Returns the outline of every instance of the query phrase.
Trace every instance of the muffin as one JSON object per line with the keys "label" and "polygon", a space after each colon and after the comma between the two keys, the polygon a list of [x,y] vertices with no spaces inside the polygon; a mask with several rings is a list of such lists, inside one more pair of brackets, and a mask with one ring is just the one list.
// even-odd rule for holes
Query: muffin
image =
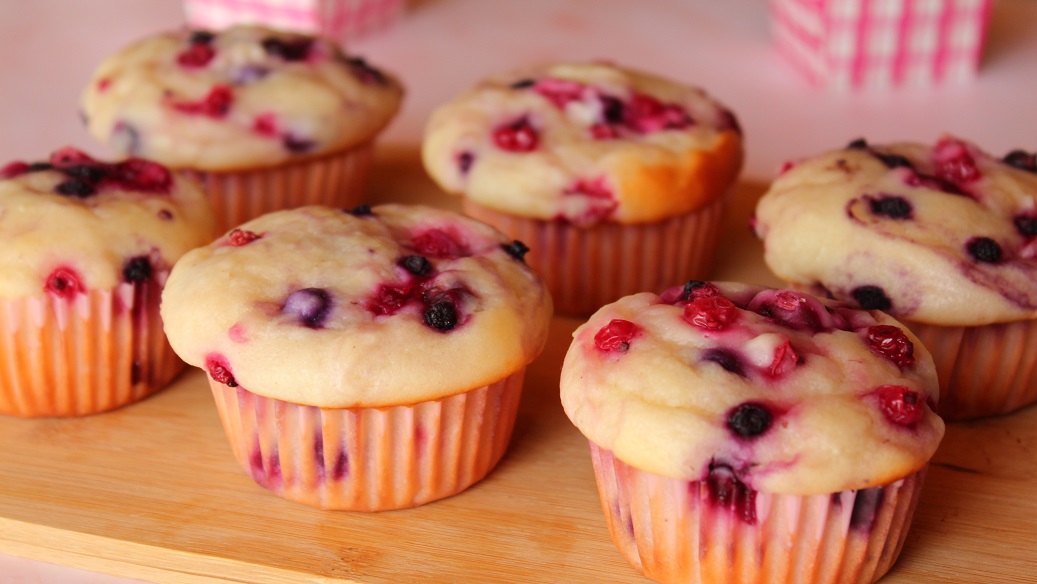
{"label": "muffin", "polygon": [[861,311],[790,290],[773,290],[741,284],[692,282],[659,295],[641,292],[603,307],[575,332],[561,372],[561,401],[567,415],[589,441],[598,489],[612,539],[629,562],[646,576],[661,582],[749,582],[768,583],[872,582],[888,571],[900,552],[918,499],[927,465],[943,435],[943,423],[933,410],[938,390],[933,364],[926,350],[909,331],[881,311]]}
{"label": "muffin", "polygon": [[30,163],[15,161],[0,168],[0,234],[5,244],[0,251],[0,350],[0,413],[24,417],[77,416],[98,413],[133,403],[161,389],[184,368],[165,340],[159,309],[160,293],[173,263],[188,250],[208,243],[215,235],[212,211],[198,186],[155,163],[134,157],[117,163],[102,162],[70,147],[55,152],[48,161]]}
{"label": "muffin", "polygon": [[460,492],[487,475],[506,450],[517,411],[525,368],[543,349],[551,314],[551,300],[539,278],[522,262],[526,247],[488,226],[455,213],[421,206],[382,205],[344,211],[318,206],[275,212],[249,222],[210,245],[187,254],[173,269],[163,296],[162,310],[172,346],[185,361],[206,371],[224,428],[238,463],[260,485],[285,498],[320,508],[371,511],[413,507]]}
{"label": "muffin", "polygon": [[633,292],[659,289],[688,277],[705,277],[711,267],[727,193],[742,166],[743,148],[740,129],[732,113],[701,90],[639,71],[605,63],[565,63],[490,77],[436,109],[427,124],[422,153],[424,166],[431,177],[447,192],[463,195],[463,211],[534,247],[527,261],[544,276],[559,313],[586,315],[606,303]]}
{"label": "muffin", "polygon": [[1000,160],[959,138],[944,136],[934,144],[901,143],[871,145],[862,140],[794,164],[771,184],[756,208],[755,231],[764,243],[765,262],[776,275],[795,286],[871,309],[884,310],[906,323],[933,354],[941,386],[941,415],[946,419],[964,419],[1010,412],[1037,400],[1037,357],[1030,348],[1037,342],[1037,168],[1034,155],[1016,149]]}
{"label": "muffin", "polygon": [[122,155],[146,157],[199,178],[212,201],[220,226],[227,229],[266,212],[310,204],[352,207],[363,199],[375,138],[397,112],[403,92],[397,80],[359,58],[345,55],[337,45],[323,38],[253,26],[237,26],[218,32],[187,30],[158,34],[129,45],[106,59],[95,71],[81,98],[82,112],[90,134]]}

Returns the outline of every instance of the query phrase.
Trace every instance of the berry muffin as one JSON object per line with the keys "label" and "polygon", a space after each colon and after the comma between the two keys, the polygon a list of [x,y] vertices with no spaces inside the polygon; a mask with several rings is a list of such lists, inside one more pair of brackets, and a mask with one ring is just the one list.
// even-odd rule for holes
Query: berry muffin
{"label": "berry muffin", "polygon": [[321,508],[372,511],[413,507],[460,492],[487,475],[506,450],[516,415],[525,368],[543,349],[551,314],[551,300],[539,278],[522,262],[526,247],[490,227],[456,213],[417,206],[386,205],[347,211],[314,206],[272,213],[249,222],[208,246],[187,254],[174,268],[163,296],[162,309],[172,346],[185,361],[206,371],[235,458],[258,484],[285,498]]}
{"label": "berry muffin", "polygon": [[688,277],[704,277],[711,267],[725,199],[741,168],[743,149],[740,129],[732,113],[701,90],[643,72],[604,63],[570,63],[532,69],[489,78],[435,110],[428,123],[423,144],[423,162],[429,174],[446,192],[462,194],[465,213],[490,223],[534,248],[528,260],[545,277],[559,313],[587,315],[605,303],[634,292],[659,289]]}
{"label": "berry muffin", "polygon": [[846,146],[793,164],[774,182],[757,206],[754,227],[764,244],[766,263],[776,275],[795,286],[871,309],[885,310],[909,326],[934,356],[941,387],[941,415],[946,419],[962,419],[1010,412],[1037,400],[1037,355],[1031,349],[1037,342],[1037,163],[1033,154],[1015,150],[999,160],[964,140],[946,136],[933,145],[910,143],[871,145],[859,139]]}
{"label": "berry muffin", "polygon": [[109,57],[99,66],[81,97],[82,112],[89,132],[122,155],[146,157],[199,177],[212,201],[220,226],[226,229],[266,212],[308,204],[352,206],[363,198],[375,138],[397,112],[403,92],[397,80],[361,59],[344,54],[338,46],[323,38],[253,26],[238,26],[219,32],[184,30],[155,35],[130,45]]}
{"label": "berry muffin", "polygon": [[67,148],[55,152],[48,161],[28,163],[16,160],[0,168],[0,235],[6,244],[0,250],[0,350],[0,413],[27,417],[88,415],[133,403],[163,388],[184,366],[165,340],[159,309],[160,293],[173,263],[188,250],[209,243],[215,235],[211,208],[198,186],[153,162],[133,157],[114,164],[98,161],[75,149]]}
{"label": "berry muffin", "polygon": [[647,576],[661,582],[841,583],[874,582],[890,568],[900,552],[919,496],[927,464],[943,436],[944,424],[933,411],[938,390],[931,357],[910,332],[881,311],[861,311],[799,292],[736,284],[694,282],[657,294],[640,292],[603,307],[576,331],[561,372],[561,400],[567,416],[589,440],[598,488],[612,539],[630,563]]}

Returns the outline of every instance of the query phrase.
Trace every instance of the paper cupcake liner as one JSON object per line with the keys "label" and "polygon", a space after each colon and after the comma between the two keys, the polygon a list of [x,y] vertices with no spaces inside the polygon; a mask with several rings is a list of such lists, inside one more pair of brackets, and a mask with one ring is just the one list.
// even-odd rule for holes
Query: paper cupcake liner
{"label": "paper cupcake liner", "polygon": [[463,210],[469,216],[495,226],[509,236],[526,244],[530,249],[524,260],[541,275],[552,297],[556,313],[577,316],[589,315],[599,308],[624,296],[645,291],[657,292],[690,279],[705,279],[712,269],[726,197],[720,197],[717,201],[691,213],[652,223],[638,224],[601,223],[588,227],[578,227],[562,221],[550,221],[520,217],[496,211],[464,199]]}
{"label": "paper cupcake liner", "polygon": [[436,400],[386,408],[353,408],[331,409],[295,404],[254,394],[240,387],[233,388],[209,379],[223,426],[238,464],[260,485],[283,498],[323,509],[369,511],[410,508],[459,493],[486,476],[499,461],[508,445],[519,406],[524,370],[490,385]]}
{"label": "paper cupcake liner", "polygon": [[124,283],[112,290],[87,292],[68,299],[54,297],[0,300],[0,413],[25,417],[78,416],[102,412],[138,401],[166,386],[186,366],[171,349],[164,335],[159,309],[161,290],[168,272],[155,274],[152,281],[134,284]]}
{"label": "paper cupcake liner", "polygon": [[378,30],[387,28],[397,20],[405,8],[406,0],[184,0],[185,15],[190,26],[218,30],[237,24],[260,24],[275,28],[322,35],[341,42]]}
{"label": "paper cupcake liner", "polygon": [[904,85],[925,86],[946,82],[962,82],[972,79],[979,67],[993,4],[992,0],[894,0],[883,2],[871,2],[867,0],[769,0],[772,37],[777,50],[812,83],[842,90],[863,88],[878,89]]}
{"label": "paper cupcake liner", "polygon": [[1037,350],[1037,319],[972,327],[934,325],[908,321],[903,321],[932,354],[941,388],[938,412],[945,420],[961,420],[1008,413],[1037,401]]}
{"label": "paper cupcake liner", "polygon": [[309,205],[322,205],[334,207],[351,208],[364,201],[373,154],[373,143],[368,143],[346,151],[298,161],[274,167],[239,171],[213,172],[183,169],[183,173],[199,181],[212,204],[219,228],[225,231],[266,213]]}
{"label": "paper cupcake liner", "polygon": [[612,539],[629,563],[649,578],[664,583],[697,583],[736,582],[746,584],[770,584],[782,582],[847,584],[875,582],[891,568],[902,548],[923,484],[925,469],[888,485],[863,490],[808,496],[766,494],[749,490],[739,483],[729,484],[722,501],[706,482],[672,479],[636,469],[615,458],[612,453],[591,443],[591,453],[602,506]]}

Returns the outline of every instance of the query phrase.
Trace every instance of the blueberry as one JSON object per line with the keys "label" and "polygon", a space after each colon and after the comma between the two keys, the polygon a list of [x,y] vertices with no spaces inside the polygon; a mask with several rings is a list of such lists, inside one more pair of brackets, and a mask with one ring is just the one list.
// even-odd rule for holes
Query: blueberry
{"label": "blueberry", "polygon": [[869,310],[889,310],[892,306],[892,302],[886,295],[882,288],[874,285],[866,285],[855,288],[850,292],[862,309]]}
{"label": "blueberry", "polygon": [[847,144],[846,149],[856,149],[858,150],[863,149],[867,149],[869,146],[867,142],[864,138],[858,138],[853,140]]}
{"label": "blueberry", "polygon": [[911,219],[913,210],[911,205],[907,200],[902,197],[893,195],[882,195],[877,198],[869,198],[871,212],[876,215],[888,217],[892,219]]}
{"label": "blueberry", "polygon": [[282,312],[296,317],[301,324],[310,328],[320,328],[331,311],[332,305],[331,297],[326,290],[319,288],[304,288],[291,293],[282,308]]}
{"label": "blueberry", "polygon": [[733,409],[728,415],[726,422],[727,427],[734,433],[742,438],[754,438],[766,432],[771,426],[773,419],[772,414],[761,404],[746,402]]}
{"label": "blueberry", "polygon": [[430,327],[442,331],[452,330],[457,325],[457,316],[455,308],[453,304],[449,302],[443,301],[431,305],[424,313],[424,320]]}
{"label": "blueberry", "polygon": [[537,82],[533,79],[529,78],[525,78],[517,81],[508,86],[512,89],[525,89],[533,86]]}
{"label": "blueberry", "polygon": [[273,37],[269,37],[262,40],[261,44],[264,50],[268,55],[281,58],[287,61],[300,61],[304,60],[308,57],[313,41],[309,38],[301,38],[289,40],[285,40]]}
{"label": "blueberry", "polygon": [[76,165],[67,167],[63,169],[70,177],[78,179],[91,184],[95,184],[104,179],[107,173],[103,168],[97,166],[85,165]]}
{"label": "blueberry", "polygon": [[282,143],[287,150],[293,153],[304,153],[313,149],[316,144],[313,140],[296,136],[291,134],[288,134],[283,137]]}
{"label": "blueberry", "polygon": [[49,170],[53,169],[53,165],[47,162],[36,162],[28,165],[25,172],[37,172],[42,171]]}
{"label": "blueberry", "polygon": [[215,36],[212,32],[205,30],[196,30],[191,32],[189,39],[190,44],[210,44],[214,40]]}
{"label": "blueberry", "polygon": [[625,106],[621,100],[611,96],[601,95],[599,99],[601,100],[604,121],[609,124],[618,124],[623,123]]}
{"label": "blueberry", "polygon": [[984,263],[998,263],[1002,257],[1002,249],[998,243],[989,237],[974,237],[967,242],[966,247],[969,254],[977,261]]}
{"label": "blueberry", "polygon": [[740,358],[735,352],[728,349],[720,348],[713,348],[705,350],[701,359],[716,363],[725,370],[741,377],[746,377],[743,365]]}
{"label": "blueberry", "polygon": [[912,163],[904,156],[893,154],[885,154],[875,153],[875,155],[887,168],[892,169],[903,167],[906,168],[913,169]]}
{"label": "blueberry", "polygon": [[366,204],[361,204],[347,211],[349,214],[360,217],[361,216],[372,216],[373,212],[370,206]]}
{"label": "blueberry", "polygon": [[1025,237],[1030,237],[1037,236],[1037,216],[1033,215],[1019,215],[1014,218],[1014,223],[1019,233]]}
{"label": "blueberry", "polygon": [[1025,151],[1017,149],[1010,152],[1003,157],[1003,162],[1013,167],[1018,169],[1037,173],[1037,153],[1029,153]]}
{"label": "blueberry", "polygon": [[689,280],[684,285],[682,293],[678,299],[678,301],[682,301],[690,299],[694,291],[705,286],[707,282],[696,280]]}
{"label": "blueberry", "polygon": [[469,171],[474,161],[474,154],[469,151],[463,151],[457,157],[457,162],[459,169],[462,174],[467,174]]}
{"label": "blueberry", "polygon": [[137,256],[128,260],[124,265],[122,273],[125,281],[129,283],[143,282],[151,278],[152,272],[152,267],[147,256]]}
{"label": "blueberry", "polygon": [[232,70],[231,77],[234,84],[239,85],[247,85],[263,79],[270,73],[270,68],[259,65],[252,64],[248,64]]}
{"label": "blueberry", "polygon": [[55,190],[60,194],[68,196],[74,196],[84,198],[95,194],[97,190],[89,183],[82,180],[73,178],[65,181],[57,185]]}
{"label": "blueberry", "polygon": [[426,276],[431,272],[432,266],[425,257],[418,255],[409,255],[399,260],[398,264],[415,276]]}
{"label": "blueberry", "polygon": [[501,247],[504,251],[517,260],[524,261],[524,256],[528,253],[529,249],[524,243],[518,240],[514,240],[508,244],[502,244]]}

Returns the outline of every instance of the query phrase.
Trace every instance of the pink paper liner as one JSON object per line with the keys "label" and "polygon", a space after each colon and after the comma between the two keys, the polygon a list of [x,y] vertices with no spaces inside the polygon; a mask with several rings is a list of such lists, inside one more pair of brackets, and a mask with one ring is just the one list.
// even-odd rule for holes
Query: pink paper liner
{"label": "pink paper liner", "polygon": [[712,268],[727,196],[722,196],[716,201],[694,212],[653,223],[635,224],[600,223],[587,227],[578,227],[566,222],[524,218],[493,210],[464,199],[463,210],[469,216],[495,226],[510,237],[520,240],[531,249],[524,259],[543,279],[552,297],[556,313],[577,316],[589,315],[604,305],[631,294],[648,291],[656,292],[691,279],[706,279]]}
{"label": "pink paper liner", "polygon": [[369,511],[411,508],[456,494],[484,478],[500,460],[508,445],[519,405],[524,369],[496,383],[440,399],[385,408],[323,408],[301,405],[256,395],[240,387],[232,388],[208,378],[223,426],[238,464],[261,486],[286,499],[323,509]]}
{"label": "pink paper liner", "polygon": [[275,28],[322,35],[340,42],[379,30],[385,29],[396,22],[406,6],[405,0],[184,0],[185,16],[190,26],[215,30],[241,23],[260,24]]}
{"label": "pink paper liner", "polygon": [[150,282],[124,283],[112,290],[88,291],[67,300],[49,294],[43,298],[0,300],[0,413],[24,417],[79,416],[108,411],[140,400],[166,386],[186,366],[171,349],[164,334],[159,308],[161,290],[168,272],[154,273]]}
{"label": "pink paper liner", "polygon": [[1037,320],[1020,321],[971,327],[934,325],[908,321],[904,322],[932,354],[941,388],[938,412],[945,420],[962,420],[1009,413],[1037,401],[1037,324]]}
{"label": "pink paper liner", "polygon": [[214,172],[194,170],[180,171],[199,182],[210,200],[220,229],[225,231],[266,213],[309,205],[322,205],[334,207],[351,208],[364,201],[373,154],[373,143],[367,143],[346,151],[303,160],[273,167],[239,171]]}
{"label": "pink paper liner", "polygon": [[776,49],[812,83],[839,89],[882,88],[904,85],[925,86],[947,82],[962,82],[972,79],[978,70],[993,5],[992,0],[902,0],[891,2],[832,0],[769,0],[772,35]]}
{"label": "pink paper liner", "polygon": [[[926,468],[888,485],[865,490],[807,496],[754,493],[755,522],[748,522],[730,505],[724,506],[714,501],[705,482],[673,479],[636,469],[615,458],[611,451],[589,444],[602,507],[614,543],[630,564],[644,575],[658,582],[771,584],[793,582],[802,584],[875,582],[895,563],[905,540],[922,487]],[[870,526],[863,525],[872,511]]]}

